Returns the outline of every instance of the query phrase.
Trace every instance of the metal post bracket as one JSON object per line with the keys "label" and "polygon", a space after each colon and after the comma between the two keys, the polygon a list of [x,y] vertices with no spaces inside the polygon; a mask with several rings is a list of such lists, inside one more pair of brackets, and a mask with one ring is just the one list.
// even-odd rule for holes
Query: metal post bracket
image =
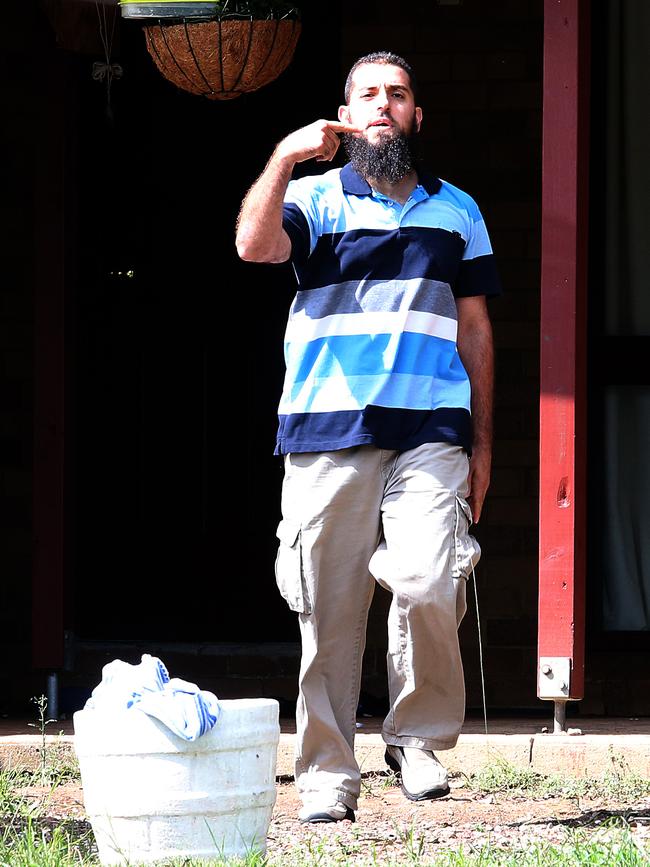
{"label": "metal post bracket", "polygon": [[539,661],[538,684],[538,695],[539,699],[556,700],[567,700],[570,694],[571,676],[571,659],[567,657],[540,657]]}

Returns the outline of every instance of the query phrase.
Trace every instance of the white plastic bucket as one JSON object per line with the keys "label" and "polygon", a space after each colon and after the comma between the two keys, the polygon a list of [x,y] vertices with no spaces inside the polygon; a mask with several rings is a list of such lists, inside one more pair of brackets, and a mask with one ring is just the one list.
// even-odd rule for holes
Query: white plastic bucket
{"label": "white plastic bucket", "polygon": [[79,758],[85,807],[94,831],[102,864],[146,863],[179,857],[208,858],[243,856],[253,851],[265,852],[267,833],[276,796],[275,779],[277,747],[279,739],[278,702],[266,699],[220,701],[221,713],[213,730],[190,743],[171,733],[162,723],[134,709],[109,715],[90,710],[74,713],[75,749]]}

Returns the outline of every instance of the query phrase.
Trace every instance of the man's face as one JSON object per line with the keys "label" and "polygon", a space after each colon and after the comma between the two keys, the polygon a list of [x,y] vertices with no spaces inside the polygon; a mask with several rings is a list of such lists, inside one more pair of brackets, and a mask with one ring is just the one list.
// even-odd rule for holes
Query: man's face
{"label": "man's face", "polygon": [[360,134],[372,145],[378,145],[383,140],[397,136],[401,133],[408,136],[419,131],[422,117],[422,109],[416,106],[408,75],[401,67],[387,64],[371,63],[359,66],[354,72],[348,105],[339,107],[339,120],[352,124],[364,131]]}

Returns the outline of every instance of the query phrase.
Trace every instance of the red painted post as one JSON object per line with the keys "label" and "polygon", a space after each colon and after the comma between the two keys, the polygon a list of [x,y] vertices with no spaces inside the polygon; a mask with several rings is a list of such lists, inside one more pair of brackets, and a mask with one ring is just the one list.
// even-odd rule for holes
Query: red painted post
{"label": "red painted post", "polygon": [[[589,0],[545,0],[544,62],[541,317],[540,490],[538,696],[560,703],[584,697],[586,482],[586,304],[589,128]],[[566,677],[561,666],[566,661]]]}

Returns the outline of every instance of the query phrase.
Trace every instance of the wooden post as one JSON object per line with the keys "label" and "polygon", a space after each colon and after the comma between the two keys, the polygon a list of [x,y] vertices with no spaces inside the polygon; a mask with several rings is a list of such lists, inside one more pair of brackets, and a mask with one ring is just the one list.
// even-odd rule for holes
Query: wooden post
{"label": "wooden post", "polygon": [[[538,650],[538,696],[559,702],[583,698],[584,689],[585,563],[586,535],[586,294],[587,260],[589,120],[589,0],[545,0],[544,63],[541,318],[540,474],[539,615]],[[567,678],[561,673],[563,659],[567,664]]]}

